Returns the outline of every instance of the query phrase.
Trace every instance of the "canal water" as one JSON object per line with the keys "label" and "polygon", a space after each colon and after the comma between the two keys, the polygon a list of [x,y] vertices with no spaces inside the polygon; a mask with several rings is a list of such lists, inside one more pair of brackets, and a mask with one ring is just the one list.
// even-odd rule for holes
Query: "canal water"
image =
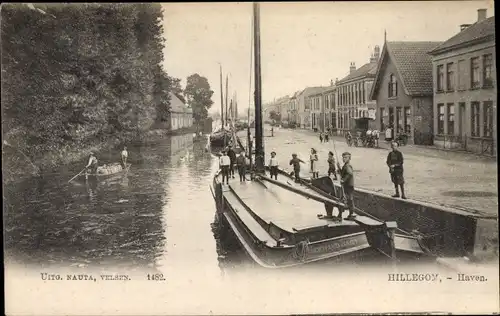
{"label": "canal water", "polygon": [[[58,172],[39,178],[33,178],[13,186],[4,187],[5,252],[9,261],[33,266],[106,267],[122,267],[129,269],[153,268],[164,271],[191,265],[195,269],[200,267],[216,275],[231,271],[257,268],[239,246],[232,232],[220,228],[215,211],[215,204],[209,189],[212,175],[218,166],[217,158],[205,149],[208,139],[188,135],[172,136],[138,145],[128,145],[129,161],[132,165],[129,173],[125,176],[99,182],[85,182],[81,177],[69,183],[69,179],[78,172],[85,162],[64,167]],[[99,154],[100,164],[114,162],[119,159],[119,149]],[[380,255],[373,258],[363,258],[357,263],[378,260]]]}

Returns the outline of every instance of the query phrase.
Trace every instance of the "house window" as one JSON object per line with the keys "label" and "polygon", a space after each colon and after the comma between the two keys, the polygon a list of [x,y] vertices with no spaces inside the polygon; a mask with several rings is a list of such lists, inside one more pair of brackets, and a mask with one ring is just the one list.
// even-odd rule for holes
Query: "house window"
{"label": "house window", "polygon": [[388,94],[389,97],[396,97],[397,95],[397,83],[395,75],[391,74],[389,79]]}
{"label": "house window", "polygon": [[384,117],[385,119],[386,113],[385,108],[380,108],[380,127],[381,131],[385,130]]}
{"label": "house window", "polygon": [[440,134],[444,134],[444,129],[445,115],[444,110],[445,112],[444,104],[438,104],[438,128],[437,133]]}
{"label": "house window", "polygon": [[448,63],[447,66],[447,76],[446,80],[447,84],[447,91],[453,91],[455,87],[454,86],[454,71],[453,66],[454,68],[454,63]]}
{"label": "house window", "polygon": [[405,114],[404,123],[404,132],[407,134],[411,134],[411,108],[409,107],[405,107],[404,110],[404,116]]}
{"label": "house window", "polygon": [[442,65],[438,65],[437,68],[437,91],[443,91],[444,89],[443,81],[444,79],[444,66]]}
{"label": "house window", "polygon": [[459,90],[463,90],[466,88],[465,71],[465,60],[459,60],[458,63],[458,70],[457,68],[458,76],[458,88]]}
{"label": "house window", "polygon": [[477,57],[473,58],[471,58],[471,88],[478,88],[480,85],[479,62],[479,58]]}
{"label": "house window", "polygon": [[364,83],[363,81],[361,88],[362,86],[362,100],[363,104],[366,104],[366,99],[365,88]]}
{"label": "house window", "polygon": [[480,111],[480,106],[479,102],[471,102],[471,133],[473,137],[479,137],[480,135],[480,116],[479,109]]}
{"label": "house window", "polygon": [[492,54],[488,54],[483,56],[483,86],[486,87],[491,87],[493,86],[492,73]]}
{"label": "house window", "polygon": [[447,134],[450,135],[454,135],[454,104],[452,103],[448,104],[447,103],[448,115],[447,119],[448,129]]}
{"label": "house window", "polygon": [[484,119],[483,126],[483,136],[486,137],[490,138],[492,137],[493,127],[493,103],[490,101],[488,101],[483,103],[483,121]]}

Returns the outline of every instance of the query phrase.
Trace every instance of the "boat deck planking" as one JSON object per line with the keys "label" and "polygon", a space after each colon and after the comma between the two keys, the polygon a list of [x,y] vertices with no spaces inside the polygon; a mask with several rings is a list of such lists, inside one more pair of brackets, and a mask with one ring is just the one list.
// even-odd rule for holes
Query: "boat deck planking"
{"label": "boat deck planking", "polygon": [[268,246],[276,246],[276,242],[270,234],[259,224],[245,208],[238,200],[238,199],[233,192],[229,191],[226,195],[226,192],[224,195],[226,199],[230,204],[233,209],[237,212],[239,217],[243,222],[252,232],[260,241],[266,242]]}
{"label": "boat deck planking", "polygon": [[[267,223],[271,222],[282,229],[291,233],[295,231],[316,227],[354,226],[358,225],[353,221],[345,220],[341,222],[336,222],[318,218],[316,214],[325,213],[324,204],[298,195],[294,193],[269,182],[263,181],[264,185],[256,181],[249,181],[241,183],[236,179],[229,182],[229,185],[234,192],[250,210]],[[300,186],[303,190],[307,190],[313,194],[318,194],[304,186]],[[282,177],[284,183],[286,183],[286,178]],[[299,184],[293,183],[293,185],[299,186]],[[227,195],[226,189],[223,195]],[[345,211],[344,216],[348,215]]]}

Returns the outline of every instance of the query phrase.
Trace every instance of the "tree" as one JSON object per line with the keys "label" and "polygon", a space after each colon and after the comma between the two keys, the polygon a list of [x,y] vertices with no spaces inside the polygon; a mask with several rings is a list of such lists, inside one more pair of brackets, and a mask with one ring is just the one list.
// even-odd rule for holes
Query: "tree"
{"label": "tree", "polygon": [[208,110],[213,104],[211,98],[214,92],[210,88],[208,81],[205,77],[203,77],[198,74],[193,74],[187,78],[187,83],[184,92],[188,105],[192,108],[194,121],[198,125],[202,124],[204,120],[208,117]]}
{"label": "tree", "polygon": [[271,110],[269,113],[269,117],[270,119],[275,121],[276,122],[280,122],[281,120],[281,114],[275,111],[276,110]]}
{"label": "tree", "polygon": [[164,43],[161,21],[162,17],[161,4],[34,4],[35,10],[26,5],[10,4],[2,6],[1,14],[2,24],[1,32],[2,48],[2,134],[31,158],[38,158],[49,152],[57,152],[72,147],[80,149],[90,145],[101,144],[111,137],[118,136],[124,140],[148,129],[156,116],[155,80],[162,80],[160,74]]}
{"label": "tree", "polygon": [[186,101],[184,95],[184,91],[181,85],[181,79],[179,78],[171,77],[169,76],[170,85],[170,89],[173,94],[176,95],[184,104]]}

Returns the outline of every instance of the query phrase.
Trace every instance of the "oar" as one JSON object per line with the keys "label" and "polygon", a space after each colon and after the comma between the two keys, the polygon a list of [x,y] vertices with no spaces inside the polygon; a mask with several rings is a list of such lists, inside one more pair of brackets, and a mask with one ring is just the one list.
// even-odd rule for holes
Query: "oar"
{"label": "oar", "polygon": [[76,175],[67,182],[69,183],[70,182],[82,173],[86,168],[83,169]]}

